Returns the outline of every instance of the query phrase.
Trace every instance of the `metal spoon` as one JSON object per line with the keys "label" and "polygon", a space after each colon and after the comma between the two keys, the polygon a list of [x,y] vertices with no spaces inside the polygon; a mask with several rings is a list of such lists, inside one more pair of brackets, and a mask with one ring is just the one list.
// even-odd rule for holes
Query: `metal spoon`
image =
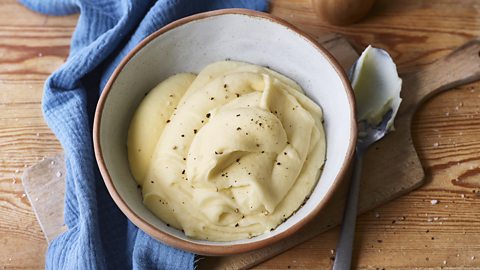
{"label": "metal spoon", "polygon": [[[380,80],[376,84],[370,85],[363,83],[362,87],[371,87],[367,90],[370,95],[377,94],[377,96],[369,96],[369,98],[379,98],[380,102],[369,103],[369,107],[374,104],[373,112],[381,112],[387,110],[381,117],[380,123],[378,120],[372,120],[375,116],[366,117],[367,113],[361,115],[366,118],[357,120],[359,133],[357,141],[355,159],[353,167],[352,178],[345,208],[339,241],[337,247],[333,270],[349,270],[351,266],[357,211],[363,156],[368,148],[373,144],[383,138],[391,129],[393,124],[393,120],[399,107],[401,101],[399,94],[401,87],[401,81],[398,77],[395,65],[388,54],[385,51],[368,47],[352,68],[349,75],[354,89],[357,101],[365,100],[363,97],[359,97],[361,89],[356,89],[355,80],[355,76],[360,76],[358,71],[359,65],[375,65],[370,73],[362,76],[368,76],[367,80]],[[365,111],[373,108],[364,108],[360,102],[358,110]],[[384,77],[394,78],[394,80],[384,81]],[[398,98],[393,102],[388,98]],[[365,58],[370,57],[369,63]],[[385,68],[382,64],[385,59]],[[389,95],[384,94],[389,92]]]}
{"label": "metal spoon", "polygon": [[364,125],[364,128],[359,127],[360,133],[365,132],[361,137],[359,133],[356,149],[355,158],[351,182],[344,213],[340,236],[340,237],[337,247],[333,270],[349,270],[351,267],[351,263],[355,230],[356,225],[357,209],[360,185],[360,181],[362,168],[363,156],[369,146],[384,137],[388,131],[387,124],[391,118],[392,114],[392,110],[389,110],[384,116],[382,122],[376,127],[370,126],[366,121],[362,121],[358,126]]}

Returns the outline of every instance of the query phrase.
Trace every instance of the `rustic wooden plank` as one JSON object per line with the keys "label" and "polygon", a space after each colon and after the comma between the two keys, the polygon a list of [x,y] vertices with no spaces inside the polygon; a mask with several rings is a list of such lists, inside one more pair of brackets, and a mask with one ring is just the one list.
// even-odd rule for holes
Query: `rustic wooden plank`
{"label": "rustic wooden plank", "polygon": [[0,0],[0,158],[0,269],[44,269],[44,259],[47,243],[26,196],[20,178],[24,169],[40,161],[48,156],[52,156],[62,151],[61,146],[43,120],[41,109],[41,100],[44,81],[50,73],[59,67],[67,56],[71,35],[76,23],[76,16],[64,17],[48,17],[29,11],[14,0]]}
{"label": "rustic wooden plank", "polygon": [[[478,205],[479,175],[480,159],[476,153],[480,144],[476,138],[480,137],[479,122],[480,83],[475,83],[440,95],[431,99],[417,113],[413,123],[412,135],[423,165],[427,171],[427,185],[382,207],[363,215],[359,219],[355,249],[357,269],[439,269],[443,267],[450,269],[480,269],[480,245],[478,240],[480,220],[474,209]],[[410,70],[444,56],[453,48],[478,35],[479,23],[471,19],[478,16],[479,8],[474,1],[464,1],[461,6],[448,1],[377,1],[371,16],[353,27],[334,27],[317,24],[307,1],[275,1],[274,13],[305,29],[316,36],[326,31],[340,32],[365,45],[371,43],[390,51],[403,70]],[[330,251],[335,248],[338,232],[334,230],[313,239],[257,267],[261,269],[323,269],[329,269],[332,264]],[[451,180],[466,174],[469,183],[475,182],[475,189],[451,184]],[[431,199],[440,199],[439,205],[431,205]],[[441,215],[438,210],[443,207]]]}
{"label": "rustic wooden plank", "polygon": [[[419,185],[423,179],[423,172],[421,168],[410,138],[410,123],[414,110],[407,108],[414,107],[433,91],[444,90],[448,87],[479,79],[479,63],[475,60],[480,49],[479,42],[470,42],[445,58],[421,68],[416,73],[404,76],[404,89],[402,93],[404,100],[396,124],[397,130],[372,149],[367,156],[363,178],[359,205],[361,213],[397,196],[406,193]],[[233,256],[203,258],[200,262],[200,269],[241,269],[252,266],[284,251],[330,228],[340,222],[341,212],[337,209],[342,209],[347,185],[345,183],[327,207],[312,224],[301,232],[280,243],[257,251]],[[45,161],[27,170],[22,180],[31,199],[37,196],[35,193],[46,191],[52,193],[53,188],[45,188],[46,182],[56,187],[58,191],[53,190],[53,193],[63,193],[63,177],[57,177],[58,169],[50,165],[50,161]],[[43,201],[31,201],[43,230],[49,239],[64,231],[62,209],[56,206],[63,202],[56,196],[43,196]],[[340,62],[344,69],[348,69],[358,55],[343,38],[333,35],[323,36],[320,40]],[[56,157],[58,164],[63,163],[62,157]],[[450,66],[455,67],[455,71],[450,70]],[[44,207],[45,202],[52,206]],[[394,181],[384,181],[390,178]]]}
{"label": "rustic wooden plank", "polygon": [[480,13],[480,7],[475,0],[462,1],[462,5],[450,0],[434,1],[403,0],[399,1],[377,0],[372,10],[366,18],[354,25],[348,26],[333,26],[322,23],[313,11],[310,0],[276,0],[272,6],[272,13],[283,18],[313,35],[320,35],[326,32],[340,33],[364,45],[372,44],[388,50],[402,70],[429,63],[447,54],[453,49],[465,42],[479,35],[478,27],[479,23],[475,19]]}
{"label": "rustic wooden plank", "polygon": [[42,29],[47,29],[51,27],[58,28],[68,28],[72,31],[76,24],[77,15],[69,16],[48,16],[37,13],[30,10],[19,4],[18,1],[12,0],[0,0],[1,9],[0,12],[1,15],[0,20],[0,28],[6,27],[17,26],[27,27],[29,26],[34,27],[38,27]]}
{"label": "rustic wooden plank", "polygon": [[[480,137],[479,125],[480,83],[475,83],[435,97],[425,104],[414,119],[412,135],[423,165],[427,170],[427,184],[420,189],[360,217],[355,249],[357,269],[441,269],[480,269],[480,260],[478,206],[478,175],[475,168],[480,167],[477,151]],[[29,166],[48,156],[61,152],[61,147],[43,122],[40,109],[40,101],[43,81],[47,74],[39,68],[40,74],[0,74],[0,130],[15,130],[14,135],[23,138],[18,141],[9,137],[12,133],[7,132],[0,136],[0,217],[0,265],[5,268],[32,269],[42,269],[44,264],[43,259],[46,243],[26,198],[21,198],[23,191],[19,178],[25,165]],[[317,21],[311,9],[309,0],[272,0],[273,13],[291,22],[315,36],[319,36],[325,32],[339,32],[364,45],[371,43],[390,51],[403,70],[408,70],[433,61],[469,39],[480,34],[479,5],[473,0],[459,2],[446,0],[430,1],[404,0],[398,1],[378,0],[371,15],[358,24],[347,27],[335,27],[324,25]],[[330,254],[336,243],[336,232],[332,231],[313,239],[259,266],[258,269],[284,269],[288,267],[300,269],[327,269],[331,265]],[[24,29],[50,29],[63,37],[66,28],[73,32],[76,17],[47,17],[29,11],[22,7],[14,0],[0,0],[0,32],[5,29],[16,35],[21,35]],[[473,187],[453,185],[451,180],[459,177]],[[7,48],[0,53],[0,65],[9,52]],[[34,100],[30,107],[16,99]],[[431,206],[430,200],[440,198],[440,204]],[[69,41],[62,37],[61,44],[68,47]],[[1,36],[0,45],[11,39]],[[36,47],[35,38],[31,38],[31,47]],[[28,108],[32,111],[30,115],[21,112]],[[12,89],[8,95],[2,92],[7,88]],[[14,150],[4,153],[3,146]],[[18,28],[14,31],[9,30],[13,26]],[[36,139],[37,131],[41,137]],[[55,68],[49,67],[48,72]]]}

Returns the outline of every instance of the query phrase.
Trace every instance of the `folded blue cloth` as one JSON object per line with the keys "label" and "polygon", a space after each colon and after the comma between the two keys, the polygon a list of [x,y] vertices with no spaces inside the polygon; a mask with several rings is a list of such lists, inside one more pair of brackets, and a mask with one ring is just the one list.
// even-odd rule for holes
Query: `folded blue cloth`
{"label": "folded blue cloth", "polygon": [[94,110],[100,93],[113,70],[125,55],[142,39],[171,21],[196,13],[215,9],[238,7],[259,10],[267,10],[267,0],[157,0],[19,0],[23,4],[32,10],[51,15],[63,15],[80,12],[78,23],[72,38],[70,54],[65,64],[49,77],[45,84],[43,100],[43,110],[45,119],[60,141],[65,151],[66,167],[65,223],[70,229],[53,241],[48,248],[46,263],[46,269],[194,269],[195,255],[165,245],[153,239],[128,221],[116,206],[109,195],[98,171],[93,152],[91,132]]}

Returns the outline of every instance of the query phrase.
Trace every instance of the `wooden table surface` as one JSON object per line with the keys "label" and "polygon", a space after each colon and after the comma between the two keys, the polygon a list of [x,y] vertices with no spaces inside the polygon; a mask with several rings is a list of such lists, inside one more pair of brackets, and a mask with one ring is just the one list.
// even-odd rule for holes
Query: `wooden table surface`
{"label": "wooden table surface", "polygon": [[[360,217],[356,235],[354,263],[358,269],[480,269],[480,83],[474,83],[441,94],[428,101],[417,114],[413,126],[413,137],[427,175],[427,184],[413,192]],[[47,245],[28,200],[23,191],[20,176],[25,168],[62,151],[61,146],[43,120],[41,106],[43,84],[48,75],[63,63],[69,51],[69,42],[76,23],[77,16],[49,17],[31,12],[13,0],[0,0],[0,265],[5,269],[40,269],[44,267],[44,255]],[[273,0],[272,13],[287,20],[316,37],[328,31],[340,33],[363,45],[371,44],[388,50],[402,71],[407,71],[443,56],[459,45],[480,35],[480,2],[471,0],[458,1],[444,0],[429,1],[407,0],[398,1],[378,0],[368,18],[357,24],[347,27],[326,26],[315,17],[309,0]],[[339,230],[334,229],[258,266],[258,269],[329,269],[332,263],[332,252],[335,246]],[[432,204],[430,200],[438,200],[438,204]]]}

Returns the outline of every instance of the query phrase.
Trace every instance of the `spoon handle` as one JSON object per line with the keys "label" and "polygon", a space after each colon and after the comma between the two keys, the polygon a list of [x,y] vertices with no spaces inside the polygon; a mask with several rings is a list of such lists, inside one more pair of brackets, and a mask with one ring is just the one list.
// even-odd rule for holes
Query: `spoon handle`
{"label": "spoon handle", "polygon": [[350,270],[351,266],[353,246],[355,232],[357,213],[357,209],[360,185],[363,157],[362,151],[358,151],[357,147],[354,164],[352,177],[346,204],[345,206],[339,241],[337,244],[336,254],[333,266],[333,270]]}

